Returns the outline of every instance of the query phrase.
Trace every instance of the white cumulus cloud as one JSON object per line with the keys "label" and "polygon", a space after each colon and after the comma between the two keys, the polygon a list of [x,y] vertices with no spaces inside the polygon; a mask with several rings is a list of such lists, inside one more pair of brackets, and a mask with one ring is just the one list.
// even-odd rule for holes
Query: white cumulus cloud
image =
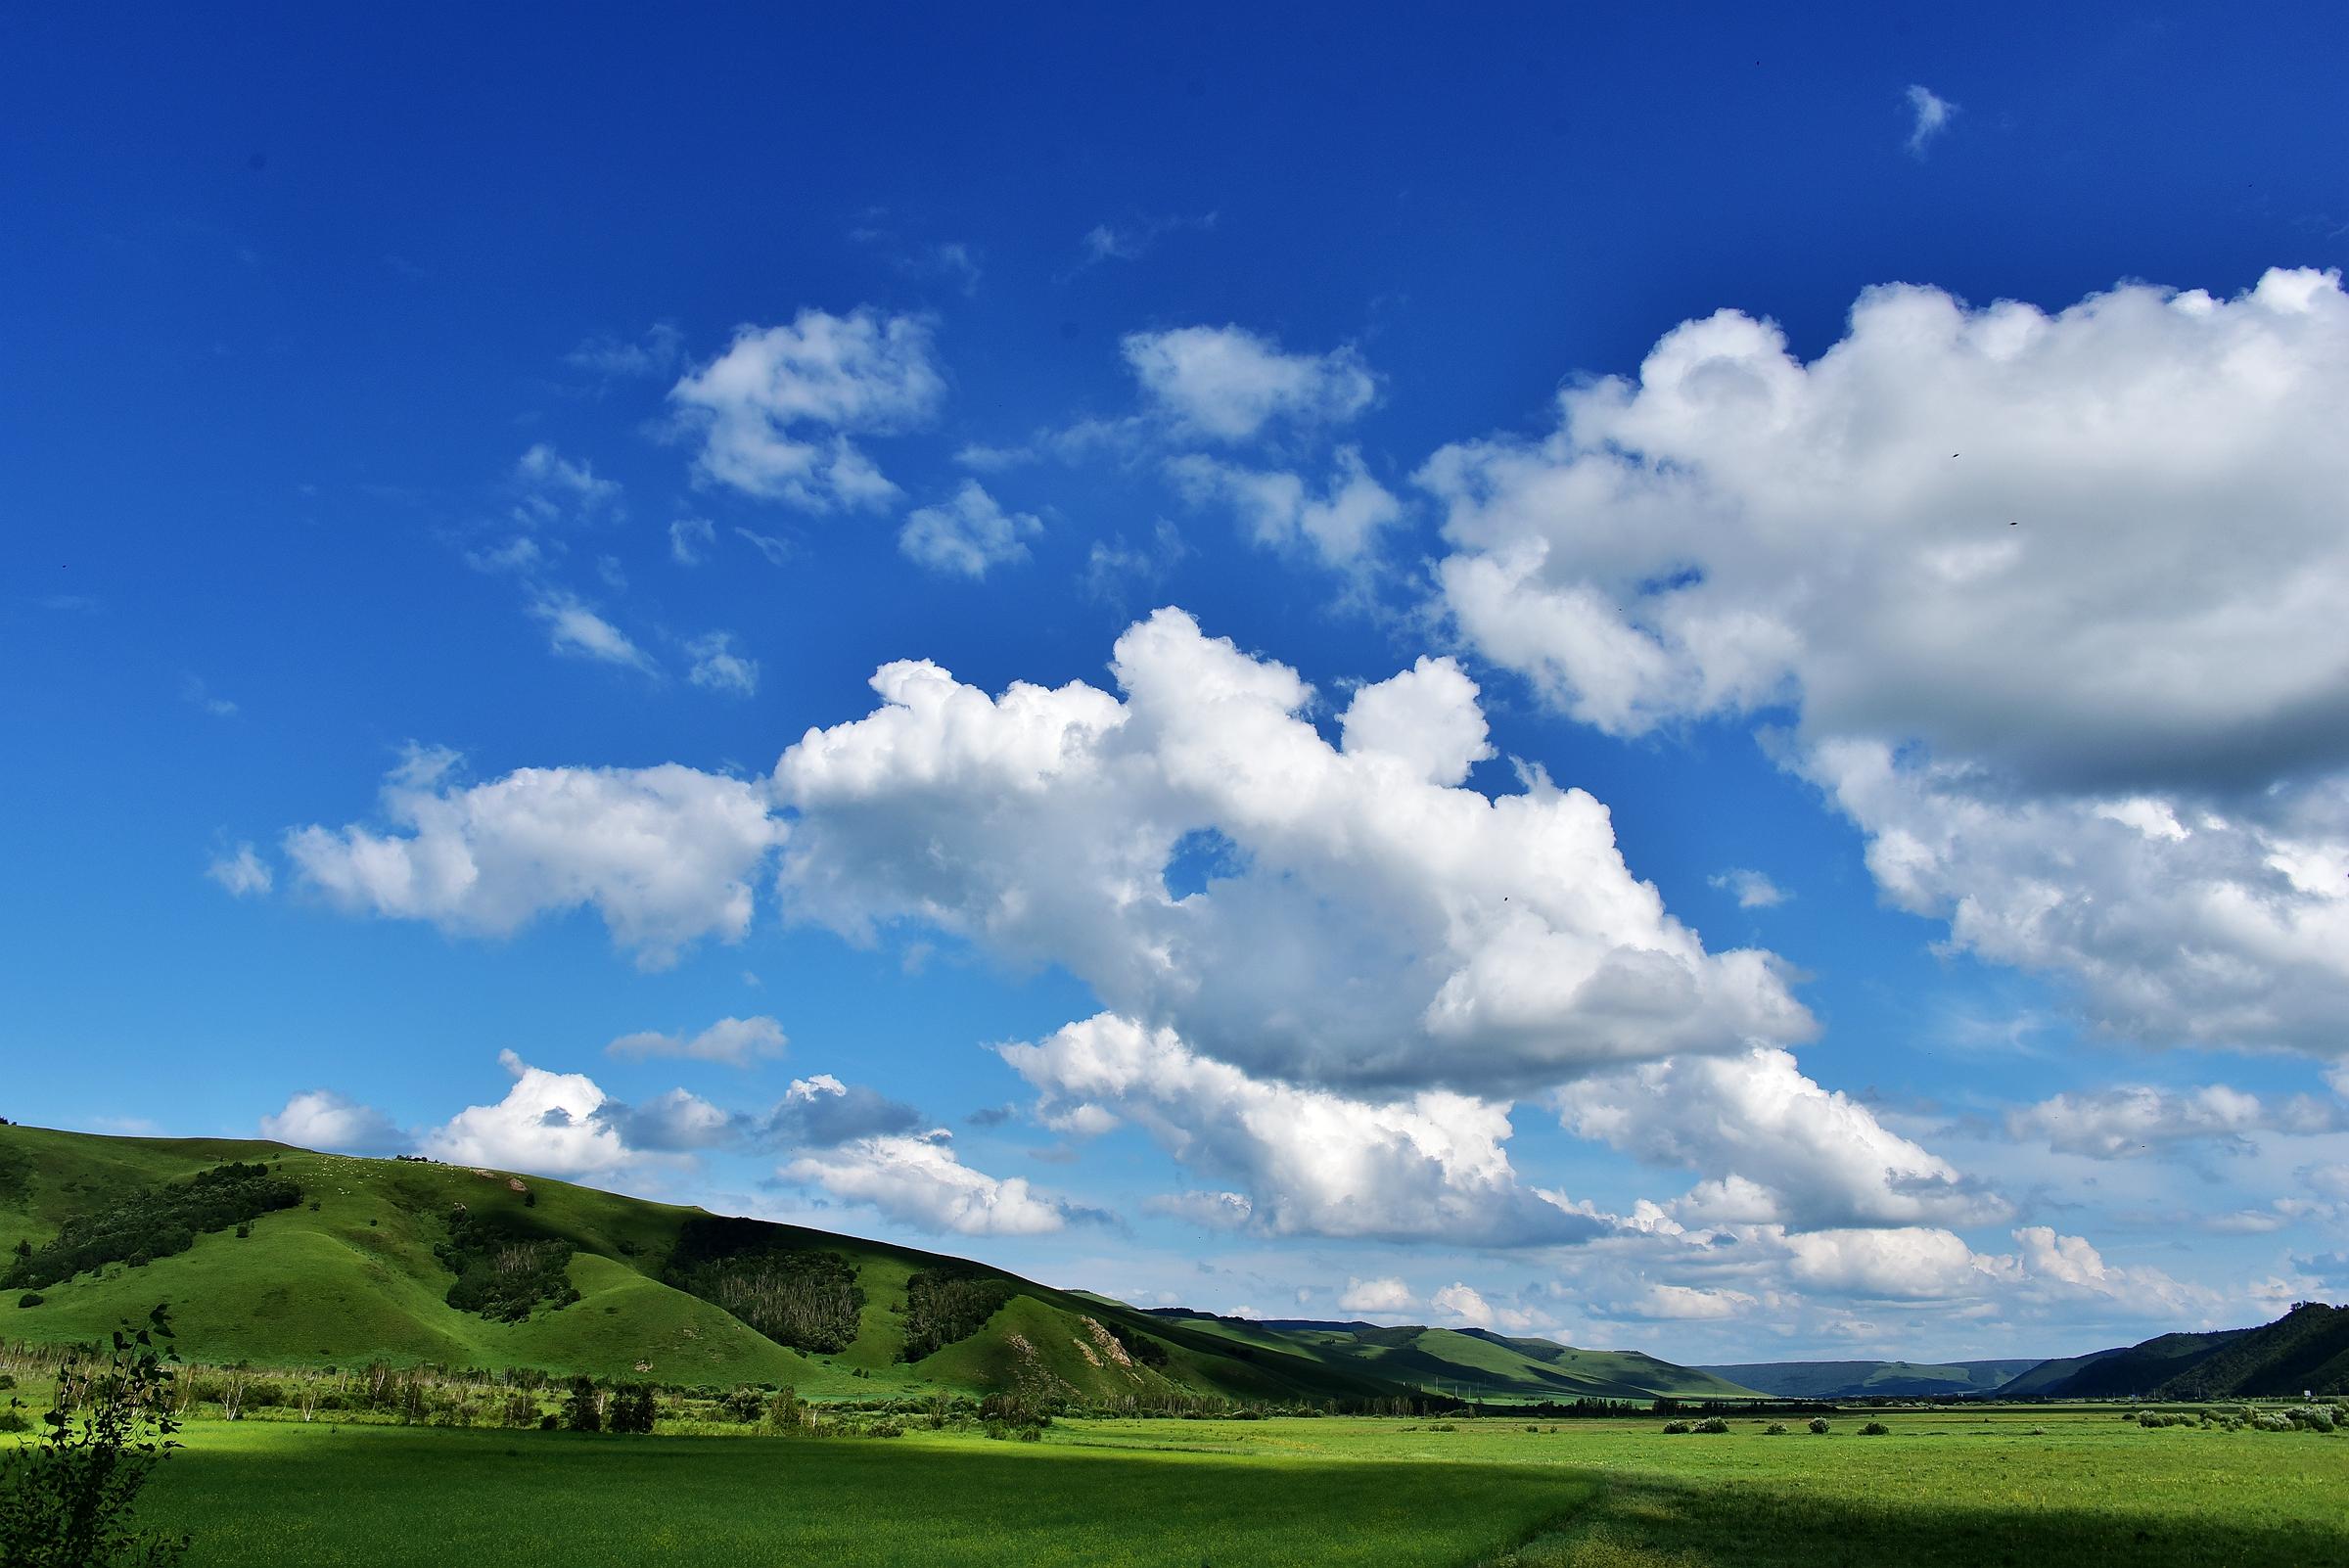
{"label": "white cumulus cloud", "polygon": [[924,568],[945,575],[981,579],[991,567],[1025,559],[1030,552],[1024,539],[1041,531],[1041,523],[1032,515],[1007,511],[975,481],[965,481],[949,501],[911,512],[898,536],[900,552]]}
{"label": "white cumulus cloud", "polygon": [[1928,287],[1884,287],[1861,297],[1842,341],[1805,364],[1773,325],[1728,310],[1667,333],[1633,379],[1579,381],[1561,395],[1561,426],[1544,439],[1491,438],[1443,448],[1418,477],[1447,509],[1442,605],[1476,651],[1526,675],[1559,711],[1625,736],[1695,717],[1793,713],[1780,753],[1862,829],[1873,875],[1901,907],[1948,921],[1959,947],[2064,978],[2093,1021],[2126,1035],[2205,1044],[2291,1045],[2337,1055],[2349,988],[2349,647],[2331,632],[2349,565],[2338,501],[2349,482],[2349,304],[2334,274],[2277,270],[2234,299],[2130,284],[2051,314],[2011,300],[1976,309]]}
{"label": "white cumulus cloud", "polygon": [[287,833],[284,850],[304,884],[348,912],[427,920],[452,931],[492,936],[512,933],[544,912],[594,906],[618,943],[647,967],[664,967],[699,938],[740,939],[750,925],[755,899],[749,880],[784,836],[756,785],[672,764],[640,769],[525,768],[490,782],[463,787],[452,779],[458,759],[447,752],[417,751],[386,781],[381,813],[389,828],[305,826]]}
{"label": "white cumulus cloud", "polygon": [[1067,1204],[1035,1191],[1023,1177],[998,1178],[962,1164],[944,1130],[921,1135],[878,1135],[856,1139],[839,1148],[805,1154],[782,1169],[788,1180],[823,1189],[837,1199],[868,1205],[894,1220],[923,1230],[970,1235],[1030,1235],[1061,1230],[1076,1214]]}
{"label": "white cumulus cloud", "polygon": [[1277,345],[1237,326],[1193,326],[1167,331],[1129,334],[1123,340],[1123,354],[1152,403],[1183,433],[1227,442],[1250,439],[1275,421],[1307,426],[1343,424],[1362,412],[1376,397],[1377,382],[1351,346],[1324,353],[1284,352]]}
{"label": "white cumulus cloud", "polygon": [[283,1110],[260,1119],[260,1130],[263,1137],[309,1149],[375,1156],[402,1153],[414,1147],[410,1136],[381,1112],[329,1089],[314,1089],[292,1094]]}
{"label": "white cumulus cloud", "polygon": [[685,374],[669,394],[684,421],[702,437],[695,469],[700,478],[752,495],[817,511],[883,508],[899,493],[851,438],[898,432],[925,423],[944,396],[945,383],[933,362],[931,327],[925,318],[860,309],[844,316],[807,308],[787,325],[739,328],[726,352]]}
{"label": "white cumulus cloud", "polygon": [[605,1047],[608,1054],[622,1058],[669,1057],[715,1062],[740,1068],[750,1068],[757,1060],[783,1055],[788,1040],[776,1019],[760,1015],[748,1018],[724,1017],[695,1035],[642,1031],[616,1038]]}

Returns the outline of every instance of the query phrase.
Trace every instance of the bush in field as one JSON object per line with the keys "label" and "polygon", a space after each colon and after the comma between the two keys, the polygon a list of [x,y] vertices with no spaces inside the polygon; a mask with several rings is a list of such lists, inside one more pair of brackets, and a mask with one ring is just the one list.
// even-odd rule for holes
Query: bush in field
{"label": "bush in field", "polygon": [[591,1380],[582,1376],[574,1379],[564,1401],[560,1413],[564,1429],[575,1432],[599,1432],[603,1425],[600,1403]]}
{"label": "bush in field", "polygon": [[100,1564],[159,1568],[176,1561],[188,1547],[187,1538],[162,1538],[133,1530],[130,1510],[154,1469],[180,1446],[172,1438],[179,1424],[171,1408],[171,1330],[166,1308],[158,1306],[143,1328],[114,1333],[111,1354],[76,1350],[59,1366],[57,1407],[44,1416],[48,1429],[37,1444],[12,1444],[0,1457],[0,1562],[12,1568],[94,1568]]}
{"label": "bush in field", "polygon": [[1768,1425],[1765,1435],[1786,1435],[1789,1429],[1781,1422],[1773,1422]]}
{"label": "bush in field", "polygon": [[17,1303],[19,1309],[27,1309],[43,1305],[44,1297],[38,1292],[27,1291],[21,1295]]}
{"label": "bush in field", "polygon": [[1694,1428],[1695,1433],[1714,1435],[1725,1434],[1730,1431],[1727,1422],[1720,1417],[1710,1417],[1698,1422]]}
{"label": "bush in field", "polygon": [[796,1435],[802,1431],[806,1422],[806,1410],[793,1386],[787,1385],[769,1401],[763,1413],[762,1424],[766,1430],[785,1435]]}
{"label": "bush in field", "polygon": [[506,1396],[502,1411],[503,1425],[515,1428],[529,1428],[539,1424],[540,1417],[535,1399],[528,1393],[514,1392]]}
{"label": "bush in field", "polygon": [[619,1391],[611,1400],[606,1422],[607,1430],[619,1434],[649,1434],[653,1432],[656,1418],[656,1401],[651,1389],[638,1385]]}
{"label": "bush in field", "polygon": [[1823,1417],[1814,1417],[1809,1421],[1808,1426],[1809,1431],[1815,1434],[1825,1434],[1830,1430],[1829,1422]]}
{"label": "bush in field", "polygon": [[1861,1429],[1860,1435],[1870,1436],[1889,1435],[1890,1430],[1887,1425],[1879,1421],[1871,1420],[1864,1425]]}
{"label": "bush in field", "polygon": [[1690,1433],[1691,1425],[1688,1421],[1676,1419],[1667,1422],[1662,1429],[1665,1435],[1684,1435]]}

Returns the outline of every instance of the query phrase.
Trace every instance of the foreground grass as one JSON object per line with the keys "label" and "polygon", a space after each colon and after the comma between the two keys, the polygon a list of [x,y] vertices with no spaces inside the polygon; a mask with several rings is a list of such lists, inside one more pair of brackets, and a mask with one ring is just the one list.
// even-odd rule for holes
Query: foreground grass
{"label": "foreground grass", "polygon": [[142,1506],[147,1523],[196,1533],[190,1566],[462,1561],[476,1568],[660,1560],[708,1564],[975,1565],[1505,1565],[1509,1568],[1747,1568],[2123,1561],[2244,1567],[2349,1560],[2349,1437],[2141,1429],[2103,1410],[1890,1413],[1891,1436],[1860,1437],[1860,1417],[1841,1418],[1829,1435],[1766,1436],[1761,1422],[1737,1421],[1727,1436],[1663,1436],[1656,1421],[1587,1421],[1528,1432],[1523,1422],[1459,1421],[1454,1429],[1377,1420],[1070,1421],[1031,1446],[945,1432],[891,1440],[619,1439],[488,1431],[198,1423]]}
{"label": "foreground grass", "polygon": [[1451,1564],[1497,1548],[1590,1497],[1591,1481],[1525,1465],[1451,1467],[1088,1450],[1064,1442],[1025,1445],[957,1437],[825,1441],[741,1438],[593,1439],[555,1434],[245,1424],[199,1423],[140,1505],[141,1524],[195,1534],[187,1568],[460,1562],[482,1568],[648,1562],[886,1568],[890,1565],[1118,1565],[1123,1568]]}

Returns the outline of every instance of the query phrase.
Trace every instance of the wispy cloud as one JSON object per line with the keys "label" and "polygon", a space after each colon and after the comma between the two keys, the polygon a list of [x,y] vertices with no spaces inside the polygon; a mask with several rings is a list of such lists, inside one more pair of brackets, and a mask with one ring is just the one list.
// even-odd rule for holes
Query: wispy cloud
{"label": "wispy cloud", "polygon": [[1914,120],[1906,145],[1911,157],[1922,158],[1929,144],[1943,133],[1960,107],[1921,85],[1911,84],[1906,89],[1906,100]]}

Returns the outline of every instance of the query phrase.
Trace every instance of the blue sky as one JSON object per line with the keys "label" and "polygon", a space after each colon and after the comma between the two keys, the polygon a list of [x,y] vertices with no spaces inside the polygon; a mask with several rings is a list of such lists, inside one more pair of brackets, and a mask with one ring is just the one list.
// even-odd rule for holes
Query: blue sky
{"label": "blue sky", "polygon": [[934,1245],[1153,1304],[1492,1325],[1681,1358],[2050,1354],[2263,1314],[2348,1286],[2349,654],[2341,638],[2349,203],[2337,95],[2349,25],[2314,6],[2220,11],[1577,15],[1545,8],[1373,23],[1352,9],[820,20],[604,10],[20,18],[0,76],[12,121],[0,441],[5,489],[4,1115],[49,1125],[407,1147]]}

